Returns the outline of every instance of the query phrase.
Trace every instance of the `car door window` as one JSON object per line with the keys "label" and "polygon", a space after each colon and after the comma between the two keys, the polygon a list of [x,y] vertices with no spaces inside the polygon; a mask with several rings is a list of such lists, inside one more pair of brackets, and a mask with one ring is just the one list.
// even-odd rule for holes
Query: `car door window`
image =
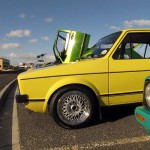
{"label": "car door window", "polygon": [[150,58],[150,33],[131,33],[127,35],[121,43],[115,52],[113,56],[113,59],[143,59]]}

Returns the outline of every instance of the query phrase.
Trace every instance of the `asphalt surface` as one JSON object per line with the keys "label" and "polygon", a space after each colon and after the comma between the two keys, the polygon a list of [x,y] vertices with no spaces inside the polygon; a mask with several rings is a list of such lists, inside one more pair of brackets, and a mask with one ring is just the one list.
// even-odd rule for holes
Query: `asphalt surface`
{"label": "asphalt surface", "polygon": [[15,79],[16,79],[18,75],[19,74],[15,72],[13,73],[14,72],[8,73],[10,72],[5,72],[5,74],[0,72],[0,91],[9,83]]}
{"label": "asphalt surface", "polygon": [[14,85],[14,87],[10,86],[12,87],[8,94],[6,100],[5,98],[5,102],[3,106],[0,110],[0,150],[20,150],[19,134],[18,129],[18,122],[17,111],[16,104],[14,100],[14,96],[16,89],[16,85],[12,84]]}
{"label": "asphalt surface", "polygon": [[137,105],[130,105],[107,108],[102,110],[103,116],[103,121],[96,120],[86,127],[81,129],[71,130],[64,129],[55,124],[51,118],[48,113],[44,114],[32,113],[25,109],[23,104],[18,104],[17,108],[18,110],[18,118],[19,122],[20,138],[21,150],[34,150],[32,149],[41,150],[79,150],[85,149],[98,150],[130,150],[128,149],[137,150],[150,150],[150,138],[147,134],[145,130],[135,121],[134,114],[134,110]]}
{"label": "asphalt surface", "polygon": [[[70,130],[64,129],[56,124],[49,115],[48,112],[44,114],[36,113],[32,113],[25,109],[24,104],[17,104],[17,108],[18,115],[11,119],[12,114],[14,108],[16,109],[13,105],[14,97],[13,99],[15,91],[15,86],[9,94],[8,99],[3,107],[8,106],[2,110],[6,110],[4,114],[0,118],[0,128],[1,134],[0,138],[1,146],[2,150],[7,150],[8,146],[10,150],[12,150],[11,145],[6,145],[3,141],[7,140],[7,142],[11,144],[13,140],[13,135],[17,132],[13,129],[15,125],[14,122],[17,122],[13,119],[17,119],[19,122],[19,138],[20,143],[19,147],[23,150],[85,150],[89,149],[94,150],[130,150],[128,149],[137,150],[150,150],[150,138],[147,134],[145,130],[137,123],[134,117],[134,112],[136,105],[129,105],[106,108],[103,108],[102,113],[103,121],[98,120],[95,119],[91,124],[84,128],[74,130]],[[11,80],[16,78],[18,74],[14,74],[8,75],[5,74],[1,75],[0,73],[0,86],[1,88],[7,84]],[[16,144],[14,139],[14,146],[18,146],[18,143]],[[6,131],[2,132],[3,128]],[[4,115],[8,115],[4,118]],[[9,109],[9,113],[7,112]]]}
{"label": "asphalt surface", "polygon": [[18,134],[16,134],[18,130],[18,124],[16,114],[17,111],[13,111],[16,110],[13,104],[14,104],[14,93],[16,89],[16,82],[14,82],[17,77],[17,75],[20,73],[12,71],[11,72],[6,71],[8,72],[0,72],[0,150],[19,150],[20,145],[18,141],[19,141],[19,137]]}

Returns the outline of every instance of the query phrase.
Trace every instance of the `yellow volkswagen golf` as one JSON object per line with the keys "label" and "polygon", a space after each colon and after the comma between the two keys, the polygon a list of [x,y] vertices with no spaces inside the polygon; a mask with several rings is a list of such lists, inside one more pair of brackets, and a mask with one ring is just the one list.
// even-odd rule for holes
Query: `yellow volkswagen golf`
{"label": "yellow volkswagen golf", "polygon": [[89,52],[89,55],[83,57],[73,62],[65,64],[61,64],[33,70],[23,73],[18,76],[18,82],[19,94],[15,96],[18,103],[24,103],[25,107],[35,112],[39,112],[43,113],[48,110],[55,122],[66,128],[77,128],[83,126],[89,122],[93,117],[101,112],[101,107],[115,105],[134,103],[140,102],[142,99],[143,86],[144,80],[150,73],[150,29],[127,29],[111,34],[100,39]]}

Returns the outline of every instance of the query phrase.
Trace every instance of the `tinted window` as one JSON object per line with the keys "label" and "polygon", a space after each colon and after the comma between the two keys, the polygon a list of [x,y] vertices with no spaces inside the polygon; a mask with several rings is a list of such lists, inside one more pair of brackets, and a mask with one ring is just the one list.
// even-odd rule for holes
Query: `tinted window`
{"label": "tinted window", "polygon": [[89,55],[88,57],[94,58],[93,57],[95,58],[96,57],[101,57],[105,56],[110,49],[116,41],[120,35],[121,33],[122,32],[118,32],[114,33],[103,38],[98,41],[94,47],[94,49],[92,53],[92,54]]}
{"label": "tinted window", "polygon": [[150,58],[150,33],[135,33],[133,34],[128,34],[122,42],[116,51],[113,56],[114,59],[139,59]]}

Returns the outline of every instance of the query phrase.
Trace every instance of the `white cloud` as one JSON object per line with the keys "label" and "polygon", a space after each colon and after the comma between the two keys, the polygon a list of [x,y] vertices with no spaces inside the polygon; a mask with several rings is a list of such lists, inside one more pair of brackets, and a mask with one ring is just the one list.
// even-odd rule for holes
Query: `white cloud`
{"label": "white cloud", "polygon": [[48,55],[48,53],[45,57],[45,62],[53,62],[55,60],[55,56],[53,55]]}
{"label": "white cloud", "polygon": [[50,38],[47,36],[45,36],[40,38],[43,40],[48,41]]}
{"label": "white cloud", "polygon": [[25,19],[26,18],[26,14],[23,13],[18,16],[18,17],[22,19]]}
{"label": "white cloud", "polygon": [[[37,55],[32,53],[21,54],[11,53],[10,52],[9,58],[19,58],[23,60],[29,60],[33,61],[31,60],[35,61],[36,60],[37,62]],[[53,61],[55,59],[54,55],[50,55],[46,54],[44,57],[45,62],[49,61]]]}
{"label": "white cloud", "polygon": [[35,18],[35,15],[30,15],[30,18]]}
{"label": "white cloud", "polygon": [[26,37],[30,36],[31,32],[30,30],[26,29],[23,30],[19,29],[17,30],[13,30],[8,33],[7,34],[8,37]]}
{"label": "white cloud", "polygon": [[110,26],[110,29],[116,30],[120,30],[122,28],[115,26]]}
{"label": "white cloud", "polygon": [[53,18],[45,18],[44,21],[48,23],[49,23],[53,22]]}
{"label": "white cloud", "polygon": [[124,25],[126,28],[130,28],[134,26],[140,26],[138,27],[146,26],[150,26],[150,20],[146,20],[142,19],[144,20],[134,20],[126,21],[128,20],[124,21]]}
{"label": "white cloud", "polygon": [[32,39],[28,41],[30,42],[28,43],[34,44],[32,43],[37,43],[38,39]]}
{"label": "white cloud", "polygon": [[27,17],[33,19],[31,18],[35,18],[35,14],[34,16],[33,14],[28,16],[24,13],[21,14],[17,16],[22,19],[26,19]]}
{"label": "white cloud", "polygon": [[17,56],[17,54],[13,53],[12,53],[8,56],[11,58],[16,58]]}
{"label": "white cloud", "polygon": [[21,44],[17,43],[3,43],[5,44],[0,44],[0,49],[6,50],[7,49],[21,49],[23,46]]}
{"label": "white cloud", "polygon": [[15,58],[28,59],[35,59],[36,57],[36,55],[31,53],[25,54],[20,54],[12,53],[8,56],[11,58]]}
{"label": "white cloud", "polygon": [[150,26],[150,20],[146,20],[142,19],[140,20],[128,20],[124,21],[122,27],[114,26],[109,26],[110,29],[117,30],[121,30],[123,28],[127,28],[140,27]]}
{"label": "white cloud", "polygon": [[[32,53],[19,54],[15,53],[10,53],[10,55],[5,58],[10,59],[11,63],[11,64],[16,65],[17,65],[21,62],[22,63],[33,63],[37,64],[37,55]],[[44,61],[47,62],[53,62],[55,59],[54,55],[48,55],[48,54],[44,56]]]}

